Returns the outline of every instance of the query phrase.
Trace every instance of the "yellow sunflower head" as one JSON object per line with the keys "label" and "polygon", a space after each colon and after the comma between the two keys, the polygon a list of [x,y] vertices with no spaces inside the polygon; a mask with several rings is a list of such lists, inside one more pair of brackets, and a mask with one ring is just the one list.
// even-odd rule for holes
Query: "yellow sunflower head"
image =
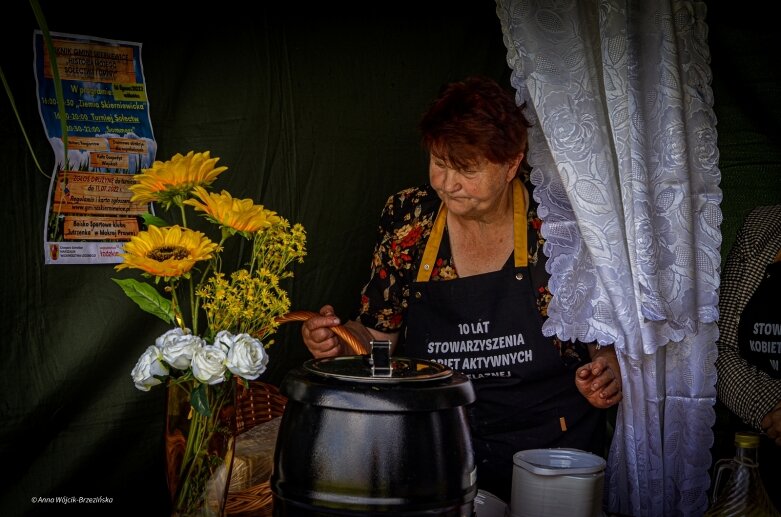
{"label": "yellow sunflower head", "polygon": [[210,152],[195,153],[191,151],[185,156],[178,153],[166,162],[155,161],[151,168],[143,169],[141,174],[135,175],[134,179],[136,183],[128,188],[133,192],[131,202],[160,202],[167,210],[173,204],[181,204],[182,200],[186,199],[194,187],[199,186],[210,185],[227,167],[215,167],[219,158],[210,158]]}
{"label": "yellow sunflower head", "polygon": [[193,195],[201,200],[189,199],[183,203],[192,206],[197,210],[204,212],[207,219],[225,228],[248,235],[272,226],[280,221],[280,217],[274,212],[266,209],[261,205],[256,205],[251,198],[240,199],[232,197],[227,191],[223,190],[220,194],[207,192],[205,188],[198,186],[193,189]]}
{"label": "yellow sunflower head", "polygon": [[207,238],[203,233],[178,226],[162,227],[150,226],[148,230],[140,232],[124,245],[123,262],[114,267],[118,271],[127,268],[136,268],[155,276],[168,278],[181,276],[189,273],[196,262],[210,259],[215,251],[219,251],[218,245]]}

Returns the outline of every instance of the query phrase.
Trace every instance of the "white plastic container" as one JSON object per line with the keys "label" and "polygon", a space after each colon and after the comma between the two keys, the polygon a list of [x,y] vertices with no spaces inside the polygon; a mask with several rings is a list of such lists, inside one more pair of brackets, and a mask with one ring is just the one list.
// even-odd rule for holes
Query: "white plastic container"
{"label": "white plastic container", "polygon": [[600,517],[604,515],[602,510],[605,462],[603,458],[588,452],[576,449],[560,448],[526,450],[515,453],[513,457],[514,467],[513,471],[510,513],[511,517]]}

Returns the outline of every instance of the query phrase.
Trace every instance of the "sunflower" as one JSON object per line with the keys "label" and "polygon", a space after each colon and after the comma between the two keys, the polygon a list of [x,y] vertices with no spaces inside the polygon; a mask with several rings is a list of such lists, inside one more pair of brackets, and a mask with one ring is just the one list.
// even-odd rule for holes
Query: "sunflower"
{"label": "sunflower", "polygon": [[197,261],[207,260],[212,258],[214,252],[219,250],[218,245],[210,240],[201,232],[195,231],[177,226],[163,227],[150,226],[148,230],[140,232],[124,245],[123,262],[115,266],[116,271],[127,268],[137,268],[157,277],[177,277],[187,274]]}
{"label": "sunflower", "polygon": [[164,162],[155,161],[150,169],[142,169],[142,173],[134,177],[136,184],[129,187],[133,194],[131,202],[160,202],[167,210],[173,204],[179,205],[196,186],[210,185],[227,167],[215,167],[219,158],[211,158],[209,151],[198,153],[191,151],[186,155],[176,154],[169,160]]}
{"label": "sunflower", "polygon": [[183,202],[186,205],[194,206],[195,210],[204,212],[208,220],[223,227],[247,234],[259,231],[280,222],[280,217],[274,212],[266,209],[261,205],[255,205],[252,199],[248,198],[243,199],[233,198],[225,189],[219,194],[207,192],[205,188],[198,186],[193,189],[192,193],[201,200],[189,199]]}

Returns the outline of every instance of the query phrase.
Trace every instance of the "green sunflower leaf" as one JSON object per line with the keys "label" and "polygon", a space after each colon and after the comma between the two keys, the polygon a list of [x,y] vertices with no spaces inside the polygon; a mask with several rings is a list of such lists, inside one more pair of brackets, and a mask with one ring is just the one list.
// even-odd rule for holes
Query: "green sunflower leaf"
{"label": "green sunflower leaf", "polygon": [[200,414],[207,417],[211,416],[211,410],[208,401],[207,392],[206,394],[207,385],[203,384],[199,384],[191,391],[191,405]]}
{"label": "green sunflower leaf", "polygon": [[174,312],[172,302],[164,297],[152,286],[146,283],[138,281],[134,279],[111,279],[119,285],[128,297],[132,300],[143,310],[159,318],[168,323],[174,323]]}
{"label": "green sunflower leaf", "polygon": [[152,214],[147,212],[141,216],[143,220],[146,227],[152,226],[163,227],[168,226],[168,222],[161,218]]}

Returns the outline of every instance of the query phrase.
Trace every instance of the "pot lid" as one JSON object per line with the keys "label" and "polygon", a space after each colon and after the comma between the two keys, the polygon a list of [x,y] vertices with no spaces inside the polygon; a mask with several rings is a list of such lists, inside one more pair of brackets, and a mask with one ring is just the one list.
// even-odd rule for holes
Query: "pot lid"
{"label": "pot lid", "polygon": [[289,400],[315,407],[376,412],[435,411],[467,405],[475,401],[475,392],[470,380],[463,373],[455,372],[443,365],[432,361],[405,357],[393,357],[389,356],[390,342],[373,342],[372,355],[310,359],[301,366],[288,372],[283,380],[281,391]]}
{"label": "pot lid", "polygon": [[452,376],[452,370],[438,363],[415,358],[395,357],[390,358],[389,374],[377,374],[377,371],[368,355],[360,356],[345,356],[310,360],[304,363],[303,368],[309,372],[326,377],[357,382],[378,383],[418,382],[445,379]]}
{"label": "pot lid", "polygon": [[451,377],[454,372],[442,364],[427,360],[403,357],[391,357],[390,352],[390,341],[371,341],[371,355],[349,356],[344,356],[311,360],[304,363],[303,368],[312,373],[326,377],[359,382],[384,383],[414,382],[438,380]]}
{"label": "pot lid", "polygon": [[469,378],[462,373],[452,371],[442,366],[417,359],[397,357],[392,358],[393,374],[385,377],[372,376],[367,356],[316,359],[308,361],[303,365],[288,372],[280,385],[280,392],[289,399],[285,409],[299,407],[385,413],[403,413],[413,411],[439,411],[468,405],[475,401],[475,391]]}

